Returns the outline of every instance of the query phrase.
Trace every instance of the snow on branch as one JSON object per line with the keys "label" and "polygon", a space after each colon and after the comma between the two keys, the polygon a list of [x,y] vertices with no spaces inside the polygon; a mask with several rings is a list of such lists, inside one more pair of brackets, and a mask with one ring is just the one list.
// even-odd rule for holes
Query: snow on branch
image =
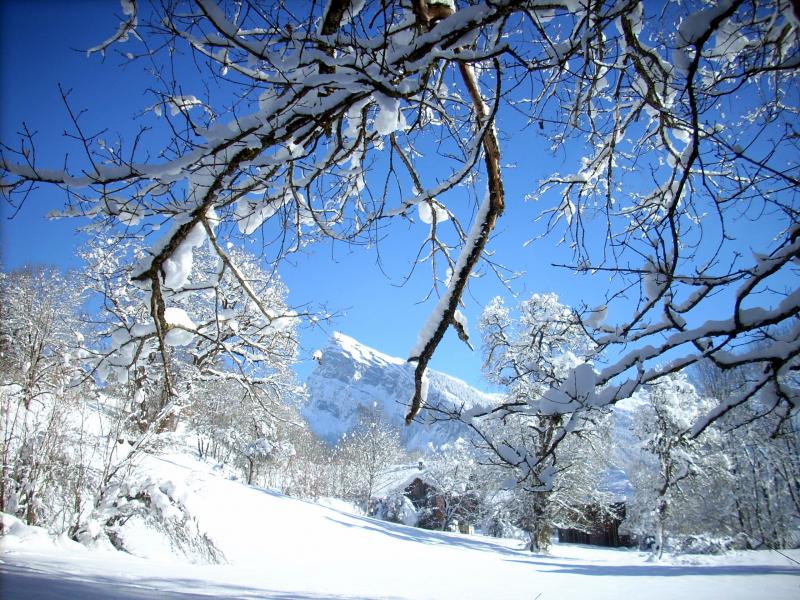
{"label": "snow on branch", "polygon": [[87,57],[94,53],[99,52],[104,55],[106,49],[115,43],[120,42],[126,42],[131,34],[136,35],[136,29],[138,24],[137,11],[137,0],[120,0],[121,7],[124,15],[128,17],[125,21],[121,22],[116,33],[104,41],[86,51]]}
{"label": "snow on branch", "polygon": [[[483,143],[488,181],[488,190],[457,261],[447,291],[442,296],[420,332],[417,343],[411,351],[409,361],[416,362],[415,375],[415,392],[412,398],[410,409],[405,419],[406,425],[410,425],[422,407],[426,399],[423,381],[425,370],[434,352],[450,325],[455,324],[457,308],[469,279],[487,244],[489,237],[505,207],[505,198],[500,166],[500,153],[498,141],[493,126],[487,126],[484,131]],[[484,126],[493,122],[479,90],[472,66],[462,62],[459,66],[464,81],[470,93],[479,125]],[[496,100],[501,97],[499,86],[501,81],[499,64],[495,62],[498,86]]]}

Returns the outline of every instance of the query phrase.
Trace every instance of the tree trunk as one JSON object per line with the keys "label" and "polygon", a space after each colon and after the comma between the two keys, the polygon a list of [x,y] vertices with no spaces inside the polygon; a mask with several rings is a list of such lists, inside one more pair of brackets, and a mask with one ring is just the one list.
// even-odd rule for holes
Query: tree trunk
{"label": "tree trunk", "polygon": [[530,540],[528,546],[529,551],[535,553],[545,553],[549,550],[550,542],[550,526],[544,518],[537,518],[534,522],[533,526],[529,531]]}
{"label": "tree trunk", "polygon": [[653,549],[653,556],[656,560],[660,560],[663,555],[663,551],[666,540],[665,531],[665,522],[667,517],[668,507],[668,503],[666,495],[661,495],[658,500],[656,511],[656,520],[655,543]]}
{"label": "tree trunk", "polygon": [[549,498],[547,493],[535,493],[533,499],[530,509],[531,513],[526,520],[528,521],[526,529],[530,537],[528,548],[531,552],[544,553],[548,551],[550,544],[550,522],[546,515],[546,511]]}
{"label": "tree trunk", "polygon": [[254,474],[255,468],[255,461],[253,457],[247,457],[248,463],[247,481],[247,485],[252,485],[253,481]]}
{"label": "tree trunk", "polygon": [[[6,512],[6,505],[7,483],[10,475],[9,470],[9,462],[10,458],[9,453],[10,439],[10,402],[6,396],[4,403],[4,437],[2,441],[2,454],[0,454],[0,460],[2,464],[0,472],[0,512]],[[5,533],[4,524],[0,519],[0,537]]]}
{"label": "tree trunk", "polygon": [[35,510],[35,495],[33,491],[29,491],[26,495],[26,505],[25,520],[27,525],[34,526],[38,525],[38,517]]}

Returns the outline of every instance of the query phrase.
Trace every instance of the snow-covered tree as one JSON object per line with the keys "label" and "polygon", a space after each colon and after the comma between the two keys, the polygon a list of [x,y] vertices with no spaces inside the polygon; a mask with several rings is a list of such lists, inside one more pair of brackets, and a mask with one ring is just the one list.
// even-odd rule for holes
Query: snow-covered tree
{"label": "snow-covered tree", "polygon": [[[564,266],[580,275],[612,273],[609,292],[582,311],[581,321],[596,342],[590,361],[608,360],[594,375],[581,363],[572,367],[592,405],[607,405],[629,396],[639,387],[705,358],[724,369],[752,362],[760,375],[693,423],[695,436],[724,414],[757,397],[782,419],[797,411],[798,389],[792,376],[800,349],[800,294],[795,283],[799,251],[797,132],[800,12],[793,0],[690,1],[665,5],[641,1],[499,0],[468,2],[432,19],[403,0],[311,3],[301,9],[284,2],[185,0],[148,6],[133,0],[123,0],[124,23],[88,54],[104,53],[127,43],[124,61],[145,61],[154,79],[141,113],[139,133],[112,145],[83,125],[81,112],[72,109],[69,136],[80,150],[54,170],[43,164],[38,147],[52,145],[52,131],[40,142],[28,128],[1,146],[2,193],[16,206],[38,185],[61,187],[69,200],[66,213],[108,223],[117,239],[135,227],[144,257],[131,274],[131,283],[141,287],[169,399],[180,395],[170,378],[170,342],[197,337],[202,316],[174,310],[174,299],[191,290],[198,265],[192,250],[207,241],[214,255],[229,268],[210,274],[209,286],[219,286],[226,272],[256,305],[257,298],[238,274],[226,242],[240,235],[261,238],[266,258],[274,264],[317,239],[376,241],[394,221],[416,217],[426,224],[426,234],[412,241],[409,261],[433,265],[432,289],[440,296],[408,357],[417,367],[409,423],[425,403],[423,372],[449,326],[467,338],[458,305],[506,206],[503,164],[526,161],[525,156],[502,156],[497,127],[523,129],[526,149],[547,144],[567,162],[560,173],[533,162],[528,196],[540,203],[547,235],[530,250],[549,257],[542,243],[563,240],[574,253]],[[555,389],[569,430],[584,418],[582,403],[566,389]],[[748,340],[772,338],[774,324],[786,325],[775,341],[745,355],[730,351]],[[512,400],[504,409],[510,413],[528,408]]]}
{"label": "snow-covered tree", "polygon": [[[149,312],[143,309],[143,301],[150,293],[131,284],[131,273],[142,258],[141,250],[131,243],[120,243],[112,238],[97,242],[84,252],[90,288],[104,300],[105,316],[96,334],[105,344],[95,353],[94,370],[99,378],[127,386],[135,419],[140,429],[174,427],[179,411],[191,404],[205,381],[223,380],[241,388],[234,396],[250,398],[254,406],[275,405],[296,392],[292,365],[296,357],[298,315],[286,305],[287,289],[276,275],[265,272],[253,257],[237,249],[229,249],[226,262],[219,259],[207,243],[190,250],[195,269],[187,277],[183,291],[170,297],[171,304],[164,308],[169,328],[162,338]],[[166,365],[160,361],[166,356],[170,359]]]}
{"label": "snow-covered tree", "polygon": [[293,404],[297,398],[286,393],[282,396],[272,397],[253,387],[245,387],[234,381],[219,379],[194,383],[191,406],[187,410],[187,421],[197,438],[198,455],[240,469],[247,484],[264,485],[283,490],[283,482],[275,480],[269,476],[272,470],[284,471],[294,451],[292,440],[295,430],[300,429],[301,420]]}
{"label": "snow-covered tree", "polygon": [[15,383],[21,387],[24,407],[29,410],[33,402],[46,394],[57,394],[79,374],[79,363],[84,351],[82,330],[84,325],[79,316],[83,301],[82,291],[73,274],[63,274],[57,268],[39,267],[27,267],[0,276],[0,291],[3,295],[0,316],[0,342],[2,351],[0,373],[5,385]]}
{"label": "snow-covered tree", "polygon": [[476,522],[480,515],[484,498],[488,491],[483,488],[485,466],[481,464],[473,444],[461,437],[436,449],[430,448],[424,462],[426,480],[433,485],[435,492],[441,499],[441,504],[438,508],[441,512],[441,528],[446,531],[456,522]]}
{"label": "snow-covered tree", "polygon": [[481,320],[485,373],[489,381],[505,386],[507,397],[502,406],[527,407],[497,418],[487,415],[481,420],[472,419],[468,421],[494,463],[507,469],[519,488],[517,501],[519,525],[530,535],[530,550],[545,551],[549,545],[551,527],[557,522],[565,526],[578,520],[580,507],[596,503],[603,506],[604,496],[600,490],[608,454],[607,417],[598,411],[582,413],[583,417],[564,440],[564,426],[569,416],[559,396],[552,394],[554,388],[566,385],[577,391],[582,386],[577,379],[583,371],[573,369],[592,348],[591,340],[586,334],[577,315],[560,303],[554,294],[535,294],[519,304],[517,318],[498,297],[485,308]]}
{"label": "snow-covered tree", "polygon": [[639,514],[632,518],[640,521],[638,526],[653,534],[653,557],[661,559],[672,523],[691,520],[692,515],[684,509],[689,502],[681,504],[680,498],[689,500],[696,494],[703,493],[697,484],[702,476],[709,446],[703,444],[701,439],[694,439],[690,436],[691,426],[698,413],[702,412],[707,404],[683,374],[674,374],[657,381],[644,392],[635,416],[635,435],[642,448],[641,459],[630,474],[636,491],[635,506]]}
{"label": "snow-covered tree", "polygon": [[92,326],[90,352],[85,361],[93,378],[102,388],[106,414],[116,416],[114,423],[103,419],[105,446],[101,451],[104,458],[93,499],[93,511],[88,520],[75,527],[75,535],[81,539],[98,530],[89,521],[97,522],[113,542],[119,519],[126,520],[114,507],[135,500],[138,488],[128,495],[133,460],[152,443],[159,442],[159,434],[176,428],[179,418],[187,418],[198,435],[198,448],[240,468],[248,482],[255,483],[267,463],[289,448],[279,440],[279,423],[292,420],[285,405],[299,395],[292,368],[297,352],[297,314],[286,306],[287,290],[277,276],[264,271],[253,257],[233,247],[222,261],[213,251],[209,240],[188,249],[188,256],[194,267],[179,293],[169,293],[169,305],[164,307],[168,328],[161,332],[146,305],[155,298],[150,291],[130,283],[138,261],[146,259],[134,233],[128,233],[123,240],[110,235],[99,235],[81,252],[87,266],[83,276],[87,289],[104,304]]}
{"label": "snow-covered tree", "polygon": [[32,525],[45,525],[61,532],[74,525],[84,509],[86,489],[90,484],[81,448],[74,447],[82,441],[83,402],[90,393],[85,384],[80,362],[84,352],[83,323],[79,315],[83,302],[81,289],[74,276],[64,274],[54,268],[28,267],[6,274],[0,272],[0,403],[2,414],[0,511],[16,514]]}
{"label": "snow-covered tree", "polygon": [[280,453],[266,465],[265,485],[291,495],[304,498],[317,499],[321,497],[336,497],[336,484],[335,469],[331,466],[334,461],[333,451],[328,444],[316,436],[299,416],[290,426],[282,428],[283,434],[279,442]]}
{"label": "snow-covered tree", "polygon": [[[746,536],[747,545],[755,547],[796,547],[800,542],[798,527],[800,523],[800,429],[796,418],[782,419],[774,414],[762,415],[769,412],[769,407],[755,403],[737,409],[738,413],[721,418],[718,428],[723,431],[718,443],[726,464],[729,485],[716,487],[713,494],[714,504],[730,506],[730,510],[721,513],[727,517],[722,524],[726,533]],[[700,391],[718,402],[735,395],[748,378],[759,376],[746,366],[724,372],[709,362],[702,362],[694,371],[694,378]]]}
{"label": "snow-covered tree", "polygon": [[402,462],[403,452],[399,430],[385,419],[377,404],[372,407],[361,408],[356,426],[342,437],[337,446],[337,453],[346,473],[348,472],[352,487],[351,497],[361,503],[366,511],[370,512],[379,477],[389,466]]}

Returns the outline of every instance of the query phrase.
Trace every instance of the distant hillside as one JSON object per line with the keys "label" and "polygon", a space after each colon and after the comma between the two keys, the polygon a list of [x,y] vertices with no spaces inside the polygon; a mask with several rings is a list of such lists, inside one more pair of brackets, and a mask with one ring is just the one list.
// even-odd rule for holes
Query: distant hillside
{"label": "distant hillside", "polygon": [[[360,407],[368,408],[374,405],[393,423],[401,426],[413,389],[413,365],[405,360],[384,354],[340,333],[334,333],[326,346],[315,354],[319,363],[306,382],[310,398],[303,410],[312,430],[322,438],[332,443],[356,424]],[[496,396],[478,390],[458,379],[436,371],[428,370],[429,385],[428,404],[440,406],[460,406],[471,407],[477,403],[484,404],[496,401]],[[454,422],[416,423],[402,429],[403,441],[408,449],[422,449],[429,443],[439,446],[464,434],[463,426]]]}

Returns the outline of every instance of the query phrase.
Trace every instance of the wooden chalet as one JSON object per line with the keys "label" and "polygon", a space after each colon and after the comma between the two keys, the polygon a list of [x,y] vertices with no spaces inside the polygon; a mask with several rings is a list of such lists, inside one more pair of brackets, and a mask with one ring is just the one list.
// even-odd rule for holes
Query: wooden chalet
{"label": "wooden chalet", "polygon": [[445,499],[438,489],[428,482],[424,481],[422,477],[416,477],[407,485],[403,491],[404,494],[411,502],[420,515],[420,519],[416,526],[427,529],[442,529],[445,521],[445,510],[446,506]]}

